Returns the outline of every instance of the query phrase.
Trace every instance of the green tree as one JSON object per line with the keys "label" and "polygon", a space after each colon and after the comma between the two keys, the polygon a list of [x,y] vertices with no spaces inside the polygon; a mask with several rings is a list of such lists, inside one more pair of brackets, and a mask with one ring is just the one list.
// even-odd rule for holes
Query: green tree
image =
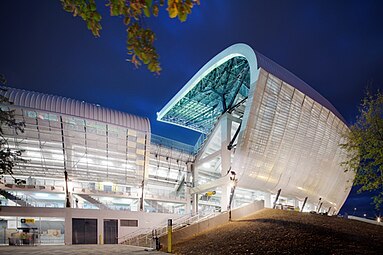
{"label": "green tree", "polygon": [[[13,110],[9,110],[9,105],[12,105],[13,103],[9,101],[9,99],[3,95],[6,89],[0,87],[0,147],[0,176],[9,175],[15,179],[16,183],[20,183],[22,181],[13,177],[13,169],[17,163],[26,161],[21,157],[23,150],[19,150],[11,149],[8,143],[7,139],[4,135],[4,127],[12,129],[17,133],[24,132],[25,123],[16,121]],[[6,81],[3,75],[0,75],[0,84],[5,85]]]}
{"label": "green tree", "polygon": [[376,208],[379,208],[383,201],[383,94],[379,91],[376,92],[378,93],[374,94],[367,92],[359,108],[359,114],[356,120],[356,123],[350,127],[350,131],[346,136],[346,142],[340,146],[347,150],[348,156],[347,161],[343,162],[343,165],[346,166],[346,171],[354,171],[356,174],[354,182],[354,185],[362,185],[358,192],[367,191],[373,191],[377,192],[377,195],[373,197]]}
{"label": "green tree", "polygon": [[[123,17],[123,21],[127,28],[127,49],[130,56],[130,61],[137,67],[144,63],[151,72],[160,73],[161,69],[159,61],[159,56],[154,46],[155,34],[151,29],[143,27],[143,19],[152,16],[158,17],[160,8],[165,8],[165,0],[107,0],[106,4],[110,9],[110,15]],[[86,22],[88,29],[92,32],[94,36],[99,37],[102,26],[100,22],[102,18],[100,14],[97,10],[95,0],[60,0],[63,6],[64,10],[82,18]],[[191,12],[194,5],[199,4],[199,0],[167,0],[167,5],[166,9],[170,18],[177,18],[182,22],[186,21],[187,17]]]}

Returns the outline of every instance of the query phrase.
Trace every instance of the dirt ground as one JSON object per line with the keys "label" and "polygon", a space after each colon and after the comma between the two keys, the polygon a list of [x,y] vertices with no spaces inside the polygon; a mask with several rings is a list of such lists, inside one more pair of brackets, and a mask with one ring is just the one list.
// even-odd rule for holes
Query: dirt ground
{"label": "dirt ground", "polygon": [[383,226],[379,226],[348,219],[288,211],[264,209],[252,215],[233,222],[228,223],[213,230],[204,232],[195,237],[174,245],[173,250],[175,254],[194,254],[198,255],[203,254],[383,254]]}

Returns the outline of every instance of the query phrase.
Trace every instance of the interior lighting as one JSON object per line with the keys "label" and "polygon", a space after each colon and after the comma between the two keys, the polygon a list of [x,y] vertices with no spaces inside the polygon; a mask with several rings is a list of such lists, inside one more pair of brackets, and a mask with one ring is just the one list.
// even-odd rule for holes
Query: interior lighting
{"label": "interior lighting", "polygon": [[64,159],[63,155],[53,154],[52,153],[52,158],[56,160],[64,160]]}
{"label": "interior lighting", "polygon": [[112,186],[113,184],[113,183],[109,181],[107,182],[102,182],[103,186],[104,185]]}
{"label": "interior lighting", "polygon": [[259,179],[267,180],[269,178],[267,176],[259,175],[256,177]]}
{"label": "interior lighting", "polygon": [[46,198],[50,195],[49,194],[45,193],[36,193],[34,195],[37,197],[42,198]]}
{"label": "interior lighting", "polygon": [[29,151],[27,151],[27,156],[34,158],[38,158],[41,157],[41,153],[37,152]]}
{"label": "interior lighting", "polygon": [[210,168],[211,167],[209,163],[207,162],[205,162],[205,164],[204,162],[202,166],[205,168]]}
{"label": "interior lighting", "polygon": [[73,189],[73,183],[70,181],[68,181],[68,192],[71,192]]}
{"label": "interior lighting", "polygon": [[83,157],[84,158],[82,158],[78,161],[81,163],[93,163],[93,160],[88,158]]}

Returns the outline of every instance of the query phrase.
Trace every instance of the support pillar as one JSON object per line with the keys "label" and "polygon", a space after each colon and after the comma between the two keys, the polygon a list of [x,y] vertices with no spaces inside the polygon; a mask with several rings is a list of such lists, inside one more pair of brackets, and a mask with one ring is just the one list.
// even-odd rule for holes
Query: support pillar
{"label": "support pillar", "polygon": [[[227,114],[226,114],[222,116],[221,123],[221,176],[223,176],[227,175],[231,167],[231,152],[232,151],[228,150],[228,145],[230,144],[231,138],[231,133],[232,121],[229,119]],[[230,191],[231,189],[230,184],[225,184],[227,185],[222,186],[221,209],[221,211],[226,211],[228,210],[229,202]]]}
{"label": "support pillar", "polygon": [[303,203],[302,207],[300,211],[303,212],[305,206],[307,201],[308,197],[305,197],[305,199]]}
{"label": "support pillar", "polygon": [[281,189],[279,189],[276,196],[275,200],[273,204],[273,209],[277,208],[276,207],[276,205],[278,201],[281,191]]}
{"label": "support pillar", "polygon": [[191,181],[192,174],[194,166],[195,165],[191,162],[187,162],[187,168],[185,182],[185,188],[186,206],[185,211],[188,216],[192,211],[192,197],[190,193]]}
{"label": "support pillar", "polygon": [[65,230],[64,237],[64,241],[65,245],[71,245],[72,243],[72,208],[64,208],[65,212],[65,221],[64,232]]}
{"label": "support pillar", "polygon": [[[198,168],[195,167],[193,163],[191,166],[192,180],[192,187],[196,187],[197,186],[198,172]],[[198,199],[199,197],[197,193],[195,194],[193,194],[191,198],[192,200],[192,211],[193,215],[198,213]]]}
{"label": "support pillar", "polygon": [[323,202],[321,202],[317,211],[319,214],[321,209],[321,208],[323,204]]}

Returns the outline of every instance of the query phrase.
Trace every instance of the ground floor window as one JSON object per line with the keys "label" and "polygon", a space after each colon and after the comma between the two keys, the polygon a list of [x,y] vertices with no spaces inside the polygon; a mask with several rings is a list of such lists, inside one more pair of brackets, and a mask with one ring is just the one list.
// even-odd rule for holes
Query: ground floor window
{"label": "ground floor window", "polygon": [[59,244],[64,244],[64,228],[65,222],[64,218],[48,217],[26,217],[4,216],[0,216],[0,244],[16,245]]}

